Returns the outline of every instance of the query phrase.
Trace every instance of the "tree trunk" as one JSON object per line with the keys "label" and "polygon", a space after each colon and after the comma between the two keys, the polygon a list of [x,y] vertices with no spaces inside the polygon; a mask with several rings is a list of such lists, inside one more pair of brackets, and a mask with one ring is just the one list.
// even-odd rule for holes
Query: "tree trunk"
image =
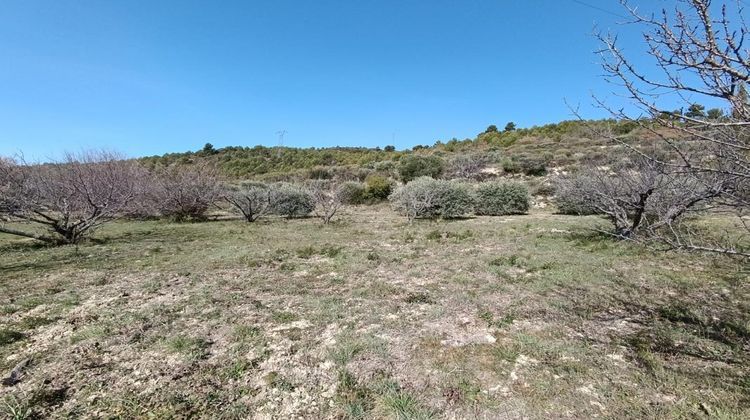
{"label": "tree trunk", "polygon": [[48,243],[59,243],[59,241],[54,238],[48,236],[26,232],[4,226],[0,226],[0,232],[2,233],[29,238],[41,241]]}

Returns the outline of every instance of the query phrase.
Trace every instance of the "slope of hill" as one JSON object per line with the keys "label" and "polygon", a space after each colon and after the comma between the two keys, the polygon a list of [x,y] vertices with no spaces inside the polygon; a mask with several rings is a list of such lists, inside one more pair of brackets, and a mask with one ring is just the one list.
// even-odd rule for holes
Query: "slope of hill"
{"label": "slope of hill", "polygon": [[409,154],[433,154],[447,159],[460,154],[484,154],[494,164],[500,167],[511,167],[513,163],[533,160],[547,165],[558,166],[580,162],[584,158],[603,157],[602,148],[611,145],[609,141],[594,134],[595,130],[607,128],[620,135],[627,135],[634,130],[636,124],[609,120],[594,121],[568,121],[536,127],[506,131],[486,130],[473,139],[438,141],[431,146],[418,145],[409,150],[397,151],[391,146],[380,148],[346,147],[318,148],[268,147],[263,146],[245,147],[238,146],[215,149],[209,144],[201,151],[168,154],[143,158],[143,162],[151,166],[203,163],[216,163],[225,175],[232,178],[269,179],[296,177],[317,177],[316,170],[340,171],[342,167],[350,169],[347,177],[356,178],[362,169],[388,171],[396,161]]}

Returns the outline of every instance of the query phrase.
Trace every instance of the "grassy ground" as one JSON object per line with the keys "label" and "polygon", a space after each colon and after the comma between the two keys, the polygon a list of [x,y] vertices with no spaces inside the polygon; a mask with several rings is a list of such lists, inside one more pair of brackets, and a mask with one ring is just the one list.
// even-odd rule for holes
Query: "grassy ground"
{"label": "grassy ground", "polygon": [[324,227],[316,220],[268,220],[253,224],[231,221],[185,224],[150,222],[113,224],[98,232],[98,241],[76,247],[45,248],[24,240],[0,235],[0,374],[7,379],[0,389],[0,415],[18,418],[25,416],[135,418],[203,417],[208,418],[583,418],[604,417],[659,418],[750,418],[750,271],[739,262],[719,257],[656,253],[587,232],[600,220],[539,213],[503,218],[484,217],[448,222],[420,221],[410,225],[384,207],[349,208],[338,223]]}

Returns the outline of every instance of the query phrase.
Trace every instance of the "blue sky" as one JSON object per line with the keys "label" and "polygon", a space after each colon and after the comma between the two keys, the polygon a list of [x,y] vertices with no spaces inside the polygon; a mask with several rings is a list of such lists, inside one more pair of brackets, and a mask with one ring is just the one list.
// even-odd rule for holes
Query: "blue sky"
{"label": "blue sky", "polygon": [[[572,118],[564,100],[578,104],[586,115],[596,119],[605,113],[590,106],[590,93],[605,95],[613,89],[602,80],[594,51],[598,45],[591,35],[594,27],[635,34],[634,29],[616,24],[624,19],[573,0],[453,0],[264,1],[120,0],[116,1],[4,0],[0,6],[0,149],[0,154],[24,153],[29,158],[46,158],[67,150],[95,147],[112,148],[134,157],[197,149],[209,141],[216,146],[278,144],[277,131],[286,130],[285,145],[304,147],[345,146],[383,146],[394,143],[399,149],[446,139],[472,137],[489,125],[513,121],[522,127]],[[590,0],[583,2],[616,13],[623,13],[617,0]],[[640,47],[633,36],[624,36],[625,46],[637,52]],[[649,0],[648,4],[670,5],[670,1]]]}

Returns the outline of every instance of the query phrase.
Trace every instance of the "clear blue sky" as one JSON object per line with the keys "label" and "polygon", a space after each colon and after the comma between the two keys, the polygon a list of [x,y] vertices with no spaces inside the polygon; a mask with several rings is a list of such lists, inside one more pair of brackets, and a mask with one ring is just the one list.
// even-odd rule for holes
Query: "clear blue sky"
{"label": "clear blue sky", "polygon": [[[583,113],[595,119],[605,114],[591,107],[590,93],[605,94],[613,89],[600,78],[592,32],[595,22],[603,29],[634,31],[616,24],[623,19],[572,0],[421,0],[257,1],[127,0],[3,0],[0,11],[0,155],[21,152],[38,159],[86,147],[109,147],[137,156],[198,149],[208,141],[216,146],[276,144],[278,130],[287,130],[286,146],[383,146],[394,142],[399,149],[446,139],[473,137],[491,123],[501,127],[510,120],[525,127],[572,118],[564,100],[581,104]],[[586,0],[587,4],[621,14],[617,0]],[[648,4],[668,5],[672,1],[648,0]]]}

